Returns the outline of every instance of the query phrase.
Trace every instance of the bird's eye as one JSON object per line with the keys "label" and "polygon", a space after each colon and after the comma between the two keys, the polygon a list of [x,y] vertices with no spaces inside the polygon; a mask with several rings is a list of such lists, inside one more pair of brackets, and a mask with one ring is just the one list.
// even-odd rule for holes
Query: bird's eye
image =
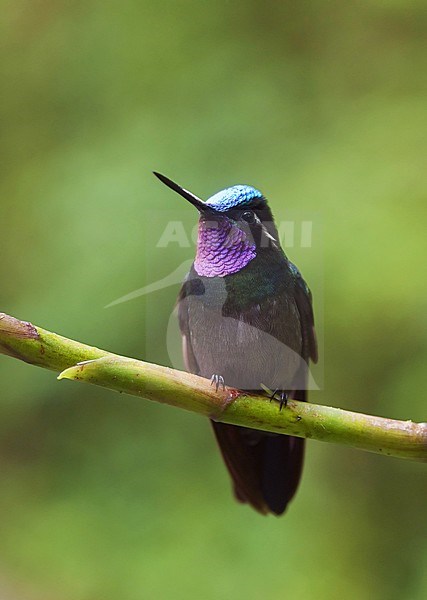
{"label": "bird's eye", "polygon": [[253,211],[244,211],[242,215],[242,219],[249,223],[254,223],[255,219],[255,215]]}

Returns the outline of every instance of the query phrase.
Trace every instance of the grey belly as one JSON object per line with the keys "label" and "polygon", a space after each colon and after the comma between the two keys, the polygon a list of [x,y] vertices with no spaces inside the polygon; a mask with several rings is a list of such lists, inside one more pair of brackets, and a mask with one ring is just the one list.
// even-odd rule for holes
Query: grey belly
{"label": "grey belly", "polygon": [[292,303],[283,303],[279,322],[276,315],[269,316],[263,315],[262,326],[248,324],[241,318],[224,317],[220,310],[207,306],[196,298],[192,300],[189,312],[189,324],[190,344],[199,368],[199,374],[209,379],[214,374],[223,376],[226,385],[245,390],[253,390],[262,389],[262,385],[272,389],[290,390],[303,388],[305,379],[305,363],[300,355],[302,345],[300,324],[296,306]]}

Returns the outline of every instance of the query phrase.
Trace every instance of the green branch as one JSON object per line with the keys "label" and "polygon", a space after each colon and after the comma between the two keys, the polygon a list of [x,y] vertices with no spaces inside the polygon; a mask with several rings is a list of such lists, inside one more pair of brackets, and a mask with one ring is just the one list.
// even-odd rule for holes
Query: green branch
{"label": "green branch", "polygon": [[279,412],[277,403],[272,403],[264,396],[248,396],[231,389],[215,391],[208,380],[191,374],[117,355],[68,339],[7,315],[0,313],[0,352],[34,365],[60,372],[58,379],[67,379],[92,383],[106,388],[183,408],[220,421],[272,432],[336,443],[386,455],[427,462],[427,423],[417,423],[381,418],[324,406],[290,400],[286,408]]}

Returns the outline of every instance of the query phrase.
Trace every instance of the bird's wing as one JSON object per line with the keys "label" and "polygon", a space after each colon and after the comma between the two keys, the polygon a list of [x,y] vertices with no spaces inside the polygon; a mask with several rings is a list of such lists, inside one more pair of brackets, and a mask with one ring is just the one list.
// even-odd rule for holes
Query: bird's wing
{"label": "bird's wing", "polygon": [[194,294],[195,280],[188,274],[180,290],[177,300],[178,317],[179,325],[182,337],[182,347],[185,366],[188,372],[195,374],[200,374],[199,366],[195,357],[191,343],[191,337],[189,329],[189,320],[188,309],[189,297],[193,292]]}
{"label": "bird's wing", "polygon": [[314,323],[314,319],[312,301],[312,295],[310,290],[297,267],[293,263],[289,262],[289,266],[293,276],[295,284],[295,301],[300,315],[303,344],[303,358],[306,360],[311,359],[315,364],[318,359],[317,343]]}

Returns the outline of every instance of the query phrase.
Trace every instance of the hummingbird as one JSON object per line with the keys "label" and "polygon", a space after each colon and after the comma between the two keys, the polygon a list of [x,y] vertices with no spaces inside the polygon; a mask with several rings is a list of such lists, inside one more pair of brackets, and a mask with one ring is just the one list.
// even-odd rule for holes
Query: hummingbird
{"label": "hummingbird", "polygon": [[[256,188],[246,185],[235,185],[220,191],[205,201],[158,172],[153,172],[163,183],[184,198],[197,209],[199,215],[196,257],[179,293],[177,304],[185,367],[188,371],[211,380],[216,387],[233,387],[249,395],[271,392],[270,399],[280,399],[280,410],[289,397],[302,401],[306,400],[309,361],[317,362],[317,350],[311,293],[297,267],[288,259],[281,246],[278,231],[265,196]],[[251,506],[260,513],[281,515],[296,492],[302,473],[305,442],[303,438],[265,432],[234,425],[211,421],[216,438],[231,479],[236,499]]]}

